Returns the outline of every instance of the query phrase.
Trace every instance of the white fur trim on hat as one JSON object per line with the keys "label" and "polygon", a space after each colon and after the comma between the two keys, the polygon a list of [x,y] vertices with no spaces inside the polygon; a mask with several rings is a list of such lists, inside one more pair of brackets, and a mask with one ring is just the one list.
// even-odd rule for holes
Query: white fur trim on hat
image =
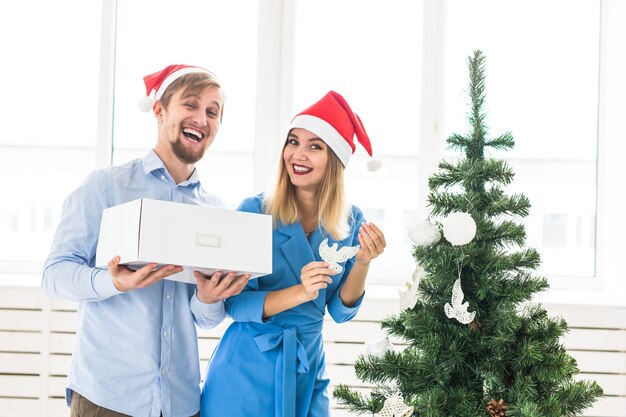
{"label": "white fur trim on hat", "polygon": [[215,76],[210,72],[198,67],[186,67],[173,72],[167,76],[161,84],[158,89],[155,93],[155,100],[159,100],[162,96],[168,86],[181,76],[191,73],[206,73]]}
{"label": "white fur trim on hat", "polygon": [[349,160],[352,153],[352,149],[346,140],[331,124],[320,118],[305,114],[300,114],[293,119],[288,129],[299,128],[305,129],[315,134],[321,139],[333,150],[344,166],[347,166]]}

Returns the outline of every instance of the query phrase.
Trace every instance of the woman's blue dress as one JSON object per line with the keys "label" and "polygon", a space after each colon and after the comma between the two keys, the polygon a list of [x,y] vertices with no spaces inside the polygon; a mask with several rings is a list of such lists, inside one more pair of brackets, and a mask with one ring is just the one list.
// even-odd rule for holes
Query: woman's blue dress
{"label": "woman's blue dress", "polygon": [[[227,329],[214,353],[207,369],[201,400],[201,417],[330,417],[329,380],[326,374],[322,330],[326,309],[336,322],[346,322],[356,315],[363,297],[352,307],[345,306],[339,298],[339,291],[353,266],[354,257],[343,264],[343,271],[331,277],[332,283],[325,289],[320,290],[318,298],[263,320],[262,316],[264,300],[268,292],[283,289],[300,283],[300,272],[303,266],[313,261],[322,261],[318,249],[321,242],[327,238],[330,247],[336,242],[341,247],[358,245],[358,231],[363,219],[362,211],[353,206],[351,212],[349,236],[341,241],[334,241],[324,229],[317,229],[308,241],[300,224],[279,225],[273,232],[273,274],[251,280],[242,293],[226,300],[226,310],[234,321]],[[262,194],[243,200],[238,210],[262,214]]]}

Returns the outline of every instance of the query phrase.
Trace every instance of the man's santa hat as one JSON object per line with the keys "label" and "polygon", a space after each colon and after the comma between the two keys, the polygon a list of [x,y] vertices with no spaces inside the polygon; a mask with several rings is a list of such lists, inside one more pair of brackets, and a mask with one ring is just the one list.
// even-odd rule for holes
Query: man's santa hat
{"label": "man's santa hat", "polygon": [[[184,75],[191,73],[205,73],[210,75],[214,78],[216,78],[214,74],[204,68],[193,66],[177,64],[173,65],[170,65],[159,71],[144,77],[144,82],[146,89],[146,96],[141,99],[138,104],[139,108],[144,112],[148,112],[153,108],[154,102],[160,99],[167,88],[177,79]],[[155,97],[151,97],[153,91]]]}
{"label": "man's santa hat", "polygon": [[[372,158],[373,154],[370,140],[360,119],[352,110],[345,99],[339,94],[330,90],[324,97],[294,117],[288,129],[299,128],[305,129],[320,137],[334,152],[345,167],[355,150],[354,136]],[[379,170],[383,162],[373,158],[367,162],[368,170],[373,171]]]}

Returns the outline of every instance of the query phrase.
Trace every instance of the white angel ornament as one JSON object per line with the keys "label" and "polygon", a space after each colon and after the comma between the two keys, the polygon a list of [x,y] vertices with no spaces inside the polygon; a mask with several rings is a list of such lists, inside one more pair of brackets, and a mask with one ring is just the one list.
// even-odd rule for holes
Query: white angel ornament
{"label": "white angel ornament", "polygon": [[464,295],[461,286],[461,279],[458,277],[453,286],[453,291],[451,300],[452,304],[446,303],[444,307],[446,316],[449,318],[454,318],[464,324],[468,324],[472,322],[476,313],[467,311],[469,304],[468,302],[463,302]]}
{"label": "white angel ornament", "polygon": [[399,291],[399,301],[400,311],[408,309],[412,309],[416,304],[419,297],[418,293],[418,289],[419,283],[421,279],[425,274],[424,269],[419,265],[417,265],[415,271],[412,276],[412,280],[410,283],[406,283],[406,291]]}
{"label": "white angel ornament", "polygon": [[343,270],[343,266],[339,265],[339,263],[344,262],[355,256],[360,249],[360,245],[352,246],[344,246],[338,249],[338,243],[333,243],[331,247],[328,244],[328,237],[321,242],[319,249],[319,253],[322,259],[329,264],[329,269],[333,270],[334,272],[339,273]]}
{"label": "white angel ornament", "polygon": [[399,303],[400,311],[403,311],[407,309],[411,309],[415,306],[417,302],[419,297],[417,292],[418,286],[415,284],[411,284],[407,283],[406,287],[407,287],[405,291],[398,290],[399,296]]}
{"label": "white angel ornament", "polygon": [[391,394],[386,396],[386,399],[383,407],[377,415],[376,413],[376,417],[408,417],[412,415],[414,410],[414,407],[406,405],[400,392],[396,390]]}

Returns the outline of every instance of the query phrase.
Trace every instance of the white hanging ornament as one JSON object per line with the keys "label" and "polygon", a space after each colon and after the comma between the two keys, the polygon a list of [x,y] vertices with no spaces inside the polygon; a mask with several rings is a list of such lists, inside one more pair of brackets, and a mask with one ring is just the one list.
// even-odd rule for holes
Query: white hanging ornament
{"label": "white hanging ornament", "polygon": [[468,302],[463,302],[464,295],[461,286],[461,279],[458,277],[453,286],[453,290],[451,302],[453,304],[447,303],[445,304],[444,308],[446,316],[451,319],[453,318],[463,324],[468,324],[473,321],[476,313],[467,311],[469,304]]}
{"label": "white hanging ornament", "polygon": [[427,246],[438,242],[441,238],[441,234],[439,230],[436,226],[431,223],[429,219],[425,219],[410,226],[408,230],[408,235],[411,240],[415,245],[420,246]]}
{"label": "white hanging ornament", "polygon": [[410,283],[406,283],[407,290],[403,291],[399,290],[399,306],[401,311],[408,309],[412,309],[416,304],[418,299],[418,289],[420,280],[424,276],[424,272],[423,268],[418,264],[412,276],[412,280]]}
{"label": "white hanging ornament", "polygon": [[329,268],[339,274],[343,270],[343,266],[339,265],[339,262],[344,262],[356,255],[360,248],[360,245],[352,246],[344,246],[337,250],[339,244],[335,242],[332,246],[328,247],[328,237],[321,242],[319,249],[319,254],[322,259],[329,264]]}
{"label": "white hanging ornament", "polygon": [[387,396],[383,407],[376,417],[407,417],[411,416],[414,410],[414,407],[406,405],[399,391],[396,390]]}
{"label": "white hanging ornament", "polygon": [[416,286],[412,286],[407,283],[407,291],[399,291],[399,307],[401,312],[408,309],[412,309],[416,304],[418,299],[417,288]]}
{"label": "white hanging ornament", "polygon": [[443,222],[443,236],[453,245],[464,245],[470,242],[475,237],[476,231],[476,223],[470,214],[462,212],[456,212],[448,215]]}
{"label": "white hanging ornament", "polygon": [[371,340],[365,342],[366,349],[366,353],[373,356],[380,357],[384,356],[385,352],[393,350],[393,345],[390,341],[388,337],[385,337],[379,340]]}

